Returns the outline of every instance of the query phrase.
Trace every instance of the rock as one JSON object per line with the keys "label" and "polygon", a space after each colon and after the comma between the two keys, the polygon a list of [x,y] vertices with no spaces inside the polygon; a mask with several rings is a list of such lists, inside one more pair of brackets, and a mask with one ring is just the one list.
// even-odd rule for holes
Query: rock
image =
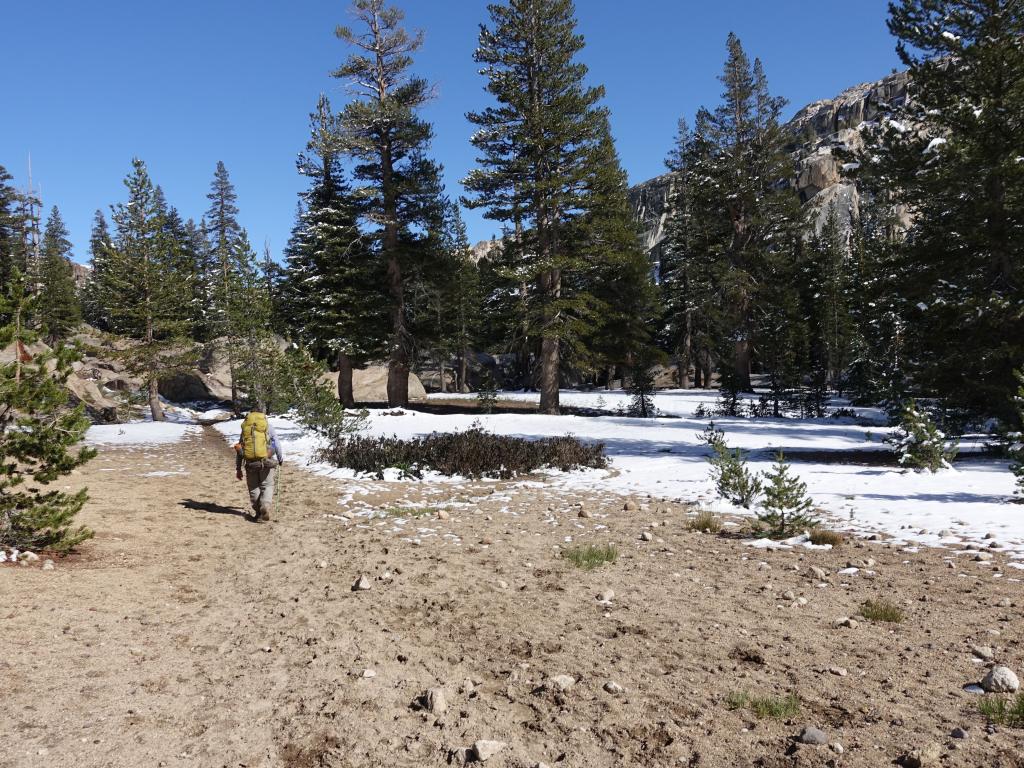
{"label": "rock", "polygon": [[937,764],[941,756],[941,747],[937,744],[932,743],[912,750],[902,756],[898,761],[903,768],[925,768]]}
{"label": "rock", "polygon": [[438,520],[444,521],[450,519],[450,514],[445,510],[442,509],[437,511],[437,515],[436,516]]}
{"label": "rock", "polygon": [[472,752],[475,759],[481,762],[486,761],[506,748],[507,744],[504,742],[492,740],[478,740],[473,744]]}
{"label": "rock", "polygon": [[653,534],[649,531],[643,531],[639,537],[641,541],[649,542],[653,540]]}
{"label": "rock", "polygon": [[363,574],[361,574],[352,587],[352,591],[363,591],[371,589],[371,581]]}
{"label": "rock", "polygon": [[817,566],[811,566],[809,569],[810,572],[816,580],[821,581],[825,581],[829,579],[829,574],[823,569]]}
{"label": "rock", "polygon": [[53,560],[48,559],[44,561],[42,566],[42,570],[52,570],[55,568],[55,564]]}
{"label": "rock", "polygon": [[624,511],[637,511],[638,507],[635,501],[629,500],[624,503],[623,508]]}
{"label": "rock", "polygon": [[988,552],[979,552],[974,556],[973,560],[979,562],[984,562],[993,560],[993,555]]}
{"label": "rock", "polygon": [[987,693],[1012,693],[1017,691],[1020,686],[1017,675],[1007,667],[999,665],[992,667],[981,682],[981,686]]}
{"label": "rock", "polygon": [[972,646],[971,651],[974,656],[985,661],[992,661],[994,658],[994,650],[988,646]]}
{"label": "rock", "polygon": [[782,593],[782,599],[789,601],[795,600],[796,596],[790,589]]}
{"label": "rock", "polygon": [[843,754],[845,750],[842,744],[838,742],[830,744],[830,749],[835,753],[839,755]]}
{"label": "rock", "polygon": [[586,519],[591,517],[590,513],[585,509],[580,509],[577,514],[579,518]]}
{"label": "rock", "polygon": [[799,736],[799,741],[804,744],[815,745],[828,745],[828,739],[827,734],[817,728],[808,725],[803,728]]}
{"label": "rock", "polygon": [[997,607],[1007,608],[1012,607],[1012,602],[1009,597],[1005,597],[1001,599],[996,603]]}
{"label": "rock", "polygon": [[548,682],[552,688],[562,691],[566,691],[574,685],[575,685],[576,681],[572,676],[566,675],[558,675],[553,677],[549,678]]}
{"label": "rock", "polygon": [[372,669],[364,669],[361,675],[364,679],[368,679],[376,677],[376,671]]}
{"label": "rock", "polygon": [[423,697],[426,709],[433,714],[438,715],[443,715],[447,709],[447,702],[445,692],[443,688],[430,688]]}
{"label": "rock", "polygon": [[857,628],[859,624],[854,618],[844,617],[836,620],[836,625],[840,627],[848,628],[852,629]]}
{"label": "rock", "polygon": [[499,588],[504,590],[509,588],[509,585],[507,581],[502,580],[498,580],[496,583]]}
{"label": "rock", "polygon": [[603,686],[603,690],[610,694],[615,695],[619,695],[623,693],[624,689],[621,685],[614,681],[607,681]]}
{"label": "rock", "polygon": [[951,738],[960,740],[969,738],[968,732],[965,728],[957,727],[952,730],[950,734]]}
{"label": "rock", "polygon": [[[353,369],[353,396],[356,402],[387,402],[387,382],[388,370],[386,365],[377,365],[362,369]],[[426,400],[427,394],[422,382],[414,373],[409,372],[409,399],[413,401],[421,401]],[[323,374],[321,381],[331,387],[333,392],[337,393],[338,372]]]}
{"label": "rock", "polygon": [[846,668],[836,666],[828,667],[828,673],[838,676],[843,677],[847,676],[848,672]]}
{"label": "rock", "polygon": [[615,597],[614,591],[610,589],[606,589],[597,595],[597,601],[604,603],[610,603]]}

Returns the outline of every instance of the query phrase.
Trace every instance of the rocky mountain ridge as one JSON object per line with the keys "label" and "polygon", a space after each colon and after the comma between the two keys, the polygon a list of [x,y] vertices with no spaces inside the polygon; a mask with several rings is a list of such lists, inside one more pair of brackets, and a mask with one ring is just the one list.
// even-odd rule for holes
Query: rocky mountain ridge
{"label": "rocky mountain ridge", "polygon": [[[794,158],[796,171],[793,183],[810,215],[816,215],[815,226],[819,231],[830,206],[834,205],[842,222],[856,219],[859,209],[859,195],[855,183],[843,177],[842,162],[836,157],[836,150],[854,151],[863,148],[863,128],[882,119],[894,109],[908,103],[910,82],[908,72],[897,72],[877,81],[856,85],[829,99],[820,100],[804,106],[784,127],[793,139],[788,147]],[[646,248],[655,267],[660,263],[665,239],[673,181],[672,174],[664,174],[630,188],[630,197]]]}

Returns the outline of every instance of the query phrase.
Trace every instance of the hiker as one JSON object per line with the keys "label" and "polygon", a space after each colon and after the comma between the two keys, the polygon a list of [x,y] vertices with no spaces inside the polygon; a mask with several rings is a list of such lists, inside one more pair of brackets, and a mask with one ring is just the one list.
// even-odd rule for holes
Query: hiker
{"label": "hiker", "polygon": [[255,406],[243,421],[239,443],[235,445],[236,453],[236,476],[240,481],[243,477],[243,467],[256,522],[269,521],[273,503],[274,486],[276,470],[284,461],[282,450],[273,427],[269,422],[261,406]]}

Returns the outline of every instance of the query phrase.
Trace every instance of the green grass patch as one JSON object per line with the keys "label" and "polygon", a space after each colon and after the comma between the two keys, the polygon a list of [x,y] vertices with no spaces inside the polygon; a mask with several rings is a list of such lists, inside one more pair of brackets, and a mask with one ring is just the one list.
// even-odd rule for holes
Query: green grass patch
{"label": "green grass patch", "polygon": [[1024,693],[1020,693],[1015,696],[987,696],[979,702],[979,712],[990,722],[997,725],[1016,728],[1024,728]]}
{"label": "green grass patch", "polygon": [[576,546],[564,551],[562,557],[577,567],[586,570],[592,570],[606,563],[614,563],[618,558],[618,549],[610,543],[605,545],[592,545]]}
{"label": "green grass patch", "polygon": [[731,710],[746,709],[760,719],[775,719],[784,720],[796,716],[800,710],[800,699],[793,693],[784,696],[753,696],[741,690],[728,693],[725,700],[726,707]]}
{"label": "green grass patch", "polygon": [[720,533],[722,526],[722,522],[714,513],[708,510],[702,510],[696,516],[689,519],[684,524],[686,529],[690,531],[714,534]]}
{"label": "green grass patch", "polygon": [[883,599],[878,600],[868,600],[861,606],[860,613],[865,619],[878,622],[900,623],[904,620],[905,615],[902,609],[894,603]]}

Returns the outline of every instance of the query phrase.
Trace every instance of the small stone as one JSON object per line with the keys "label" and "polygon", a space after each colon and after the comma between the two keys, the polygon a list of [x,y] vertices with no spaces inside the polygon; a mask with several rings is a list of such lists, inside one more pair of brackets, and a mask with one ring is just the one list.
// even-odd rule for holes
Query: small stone
{"label": "small stone", "polygon": [[795,603],[800,606],[805,606],[809,603],[808,602],[807,598],[801,597],[797,597]]}
{"label": "small stone", "polygon": [[52,570],[55,568],[55,564],[53,560],[47,559],[42,566],[42,570]]}
{"label": "small stone", "polygon": [[479,740],[474,743],[472,750],[474,758],[483,763],[500,752],[507,746],[505,742],[490,740]]}
{"label": "small stone", "polygon": [[830,749],[835,753],[839,755],[843,754],[845,750],[842,744],[838,742],[830,744]]}
{"label": "small stone", "polygon": [[653,540],[653,534],[648,531],[643,531],[639,537],[641,541],[649,542]]}
{"label": "small stone", "polygon": [[450,519],[450,514],[445,510],[442,509],[437,511],[437,519],[444,521]]}
{"label": "small stone", "polygon": [[318,564],[318,568],[323,569],[327,568],[329,563],[325,560],[321,560]]}
{"label": "small stone", "polygon": [[957,727],[952,730],[950,734],[951,738],[960,740],[967,739],[969,735],[967,730],[961,727]]}
{"label": "small stone", "polygon": [[804,727],[799,736],[800,743],[814,745],[824,745],[828,744],[828,737],[824,732],[817,728],[808,725]]}
{"label": "small stone", "polygon": [[424,696],[424,700],[427,710],[433,714],[438,715],[443,715],[447,709],[447,702],[445,692],[442,687],[429,689]]}
{"label": "small stone", "polygon": [[998,665],[990,670],[981,682],[981,686],[986,692],[993,693],[1014,693],[1019,689],[1020,685],[1017,675],[1007,667]]}
{"label": "small stone", "polygon": [[854,618],[844,617],[836,620],[835,624],[840,627],[850,628],[852,629],[857,627],[858,623]]}
{"label": "small stone", "polygon": [[624,503],[623,508],[624,511],[637,511],[638,508],[636,502],[629,500]]}
{"label": "small stone", "polygon": [[365,669],[361,674],[362,678],[368,679],[376,677],[376,672],[372,669]]}
{"label": "small stone", "polygon": [[846,668],[836,666],[828,667],[828,672],[834,675],[838,676],[843,677],[847,676],[848,672]]}
{"label": "small stone", "polygon": [[352,587],[352,591],[363,591],[371,589],[371,581],[363,574],[361,574]]}
{"label": "small stone", "polygon": [[613,590],[609,589],[605,589],[600,593],[596,596],[598,601],[602,603],[609,603],[615,598],[615,594]]}
{"label": "small stone", "polygon": [[971,651],[974,656],[985,661],[992,661],[994,658],[994,650],[988,646],[972,646]]}
{"label": "small stone", "polygon": [[586,519],[591,517],[590,513],[585,509],[581,508],[577,514],[579,518]]}
{"label": "small stone", "polygon": [[1012,602],[1009,597],[1004,597],[996,603],[997,607],[1001,607],[1006,608],[1012,607]]}
{"label": "small stone", "polygon": [[560,691],[566,691],[574,685],[575,685],[576,681],[572,676],[566,675],[557,675],[549,679],[550,686],[557,689]]}
{"label": "small stone", "polygon": [[941,755],[941,748],[938,744],[932,743],[916,749],[911,750],[900,758],[899,764],[905,768],[926,768],[937,763]]}
{"label": "small stone", "polygon": [[770,571],[772,566],[766,562],[759,562],[756,568],[760,571]]}
{"label": "small stone", "polygon": [[786,590],[788,591],[783,592],[782,597],[785,600],[791,601],[795,600],[795,594],[790,590]]}
{"label": "small stone", "polygon": [[820,581],[824,581],[828,580],[829,576],[827,572],[823,569],[817,566],[811,566],[809,570],[816,580]]}
{"label": "small stone", "polygon": [[612,681],[608,681],[603,685],[603,689],[608,693],[614,695],[619,695],[624,692],[624,688],[616,682]]}
{"label": "small stone", "polygon": [[993,554],[986,552],[979,552],[974,556],[973,560],[979,562],[984,562],[993,560]]}

